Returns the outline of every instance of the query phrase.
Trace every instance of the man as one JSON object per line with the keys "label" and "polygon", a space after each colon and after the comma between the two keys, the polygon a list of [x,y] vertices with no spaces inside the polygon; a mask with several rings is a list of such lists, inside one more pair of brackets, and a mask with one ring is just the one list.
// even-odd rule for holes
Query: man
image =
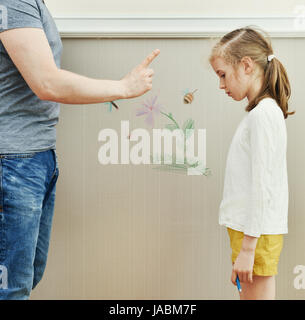
{"label": "man", "polygon": [[94,79],[83,76],[61,69],[60,64],[62,49],[62,43],[55,24],[43,0],[0,0],[0,299],[28,299],[31,291],[42,278],[46,263],[54,208],[56,183],[59,174],[56,150],[56,126],[59,114],[59,103],[72,104],[87,104],[107,102],[119,99],[127,99],[140,96],[152,88],[153,70],[148,67],[160,51],[156,49],[140,64],[119,81]]}

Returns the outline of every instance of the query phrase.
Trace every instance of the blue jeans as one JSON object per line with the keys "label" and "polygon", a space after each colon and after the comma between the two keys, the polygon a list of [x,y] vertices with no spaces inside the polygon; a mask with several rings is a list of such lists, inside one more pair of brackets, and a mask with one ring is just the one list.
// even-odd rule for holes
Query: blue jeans
{"label": "blue jeans", "polygon": [[57,156],[54,148],[46,151],[30,153],[4,154],[0,154],[0,299],[11,299],[16,300],[29,298],[31,292],[41,279],[45,269],[47,258],[54,209],[56,184],[59,173]]}

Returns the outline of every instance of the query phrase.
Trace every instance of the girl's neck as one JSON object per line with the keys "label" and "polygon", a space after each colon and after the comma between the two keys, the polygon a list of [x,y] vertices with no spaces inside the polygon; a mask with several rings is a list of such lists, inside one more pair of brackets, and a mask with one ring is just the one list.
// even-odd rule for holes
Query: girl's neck
{"label": "girl's neck", "polygon": [[252,82],[250,86],[246,96],[247,96],[248,102],[253,101],[255,98],[259,93],[262,87],[263,83],[263,77],[261,76],[257,76]]}

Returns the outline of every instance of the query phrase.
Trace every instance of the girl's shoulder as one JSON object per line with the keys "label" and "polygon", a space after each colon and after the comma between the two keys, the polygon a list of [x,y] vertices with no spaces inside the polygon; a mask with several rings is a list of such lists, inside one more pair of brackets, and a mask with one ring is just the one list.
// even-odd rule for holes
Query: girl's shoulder
{"label": "girl's shoulder", "polygon": [[275,100],[271,98],[263,98],[257,105],[257,106],[250,111],[248,117],[248,125],[253,128],[254,127],[268,128],[268,130],[273,128],[275,131],[285,126],[285,121],[283,113],[281,109]]}
{"label": "girl's shoulder", "polygon": [[257,108],[261,110],[263,109],[268,111],[271,110],[280,110],[281,112],[281,109],[277,103],[276,100],[270,97],[266,97],[261,100],[260,101],[257,105],[253,110],[255,110]]}
{"label": "girl's shoulder", "polygon": [[259,102],[256,107],[252,109],[249,113],[249,117],[254,119],[255,118],[270,118],[274,120],[278,118],[279,119],[283,118],[284,119],[283,113],[281,109],[277,103],[273,98],[266,97]]}

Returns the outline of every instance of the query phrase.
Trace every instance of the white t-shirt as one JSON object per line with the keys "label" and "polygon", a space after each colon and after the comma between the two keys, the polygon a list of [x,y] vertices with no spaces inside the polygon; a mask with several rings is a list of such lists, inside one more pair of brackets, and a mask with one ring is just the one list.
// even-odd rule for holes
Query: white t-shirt
{"label": "white t-shirt", "polygon": [[247,113],[239,125],[232,140],[227,159],[224,185],[223,198],[220,205],[219,216],[219,224],[240,231],[249,236],[258,237],[262,234],[283,234],[288,233],[288,184],[286,155],[287,145],[287,134],[284,116],[282,111],[274,99],[265,97],[254,109]]}

